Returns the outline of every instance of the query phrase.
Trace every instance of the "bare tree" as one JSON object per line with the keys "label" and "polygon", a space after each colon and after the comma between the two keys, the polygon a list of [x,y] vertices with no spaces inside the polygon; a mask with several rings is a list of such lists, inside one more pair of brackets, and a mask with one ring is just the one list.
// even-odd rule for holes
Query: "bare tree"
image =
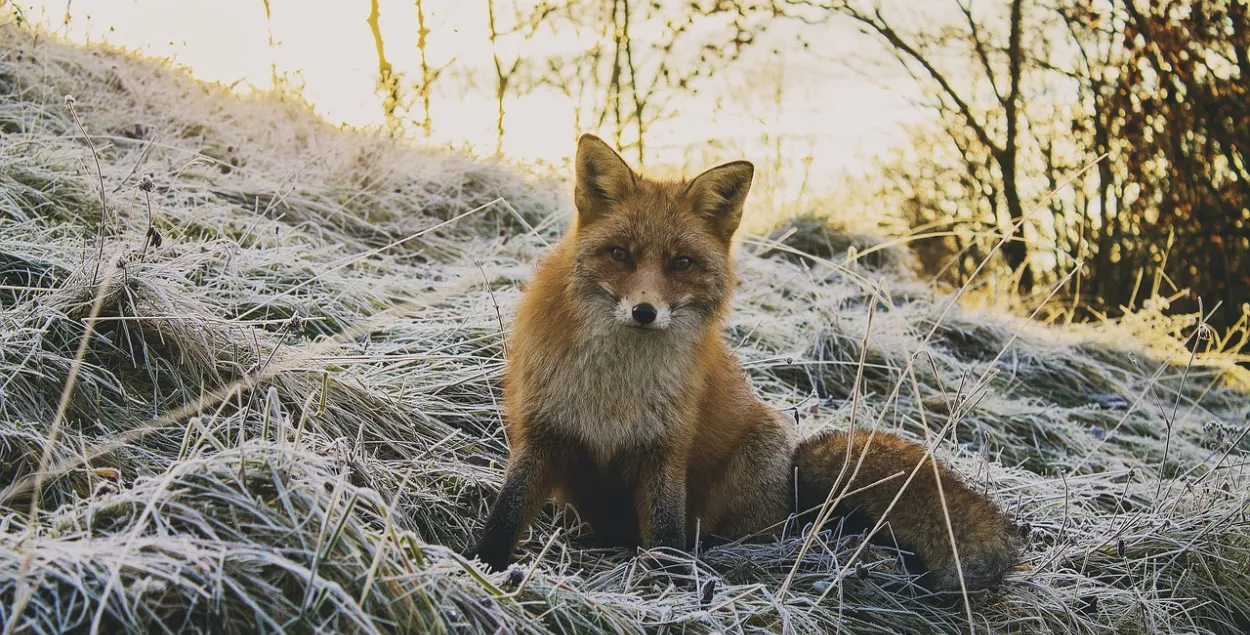
{"label": "bare tree", "polygon": [[430,32],[426,25],[423,0],[415,0],[418,23],[418,35],[417,44],[420,56],[421,74],[421,83],[419,90],[422,102],[423,116],[421,127],[427,139],[431,134],[432,128],[431,113],[431,86],[437,75],[430,67],[427,54],[428,48],[428,42],[427,38]]}
{"label": "bare tree", "polygon": [[505,70],[498,48],[499,29],[496,18],[496,0],[487,0],[487,6],[489,26],[489,35],[496,78],[495,91],[497,106],[496,129],[497,133],[496,138],[495,154],[501,154],[504,135],[505,99],[507,93],[509,81],[519,68],[522,59],[519,55],[514,58],[510,66]]}
{"label": "bare tree", "polygon": [[380,27],[380,13],[378,0],[371,0],[370,11],[366,21],[370,28],[378,61],[379,74],[378,79],[378,89],[383,93],[383,111],[388,129],[394,133],[398,128],[399,124],[396,113],[400,99],[399,78],[394,71],[392,64],[386,58],[384,42]]}
{"label": "bare tree", "polygon": [[[272,14],[269,0],[262,0],[265,12],[267,31],[267,46],[271,53],[275,45],[272,27]],[[279,84],[278,73],[277,75],[276,64],[271,56],[271,85],[276,88]],[[66,22],[68,23],[68,15],[69,5],[67,4]]]}
{"label": "bare tree", "polygon": [[[536,80],[559,89],[580,106],[574,115],[579,129],[610,129],[608,134],[623,152],[634,152],[639,163],[646,163],[646,132],[657,122],[674,115],[671,105],[673,97],[685,92],[698,93],[700,82],[738,60],[741,55],[771,23],[762,6],[746,0],[656,0],[644,4],[629,0],[570,0],[555,10],[565,26],[582,35],[588,32],[595,43],[584,50],[548,59]],[[643,39],[638,33],[659,33]],[[715,30],[702,28],[720,25]]]}
{"label": "bare tree", "polygon": [[[1018,175],[1023,101],[1021,83],[1027,61],[1022,44],[1025,20],[1022,0],[1010,0],[1005,48],[974,14],[970,0],[954,0],[966,25],[957,37],[967,45],[975,64],[956,73],[944,70],[939,62],[955,38],[952,34],[931,33],[909,34],[897,27],[880,6],[866,8],[846,0],[823,2],[808,0],[786,0],[789,5],[807,10],[817,8],[825,12],[821,20],[840,16],[848,18],[881,41],[893,57],[934,95],[932,106],[946,117],[948,132],[964,157],[963,163],[975,180],[981,181],[987,172],[996,174],[984,190],[996,214],[1002,231],[1009,232],[1024,219],[1024,205]],[[1004,244],[1003,255],[1007,265],[1018,274],[1021,289],[1026,292],[1032,288],[1034,278],[1027,244],[1019,235]],[[978,107],[976,98],[978,86],[987,86],[997,105],[993,108]],[[966,139],[958,128],[963,128],[971,133]]]}
{"label": "bare tree", "polygon": [[506,62],[500,52],[500,40],[507,38],[519,38],[529,43],[556,13],[561,6],[545,0],[524,4],[512,2],[511,22],[505,27],[496,0],[487,0],[487,11],[489,36],[495,73],[494,94],[496,101],[496,154],[501,153],[505,130],[506,101],[511,96],[518,97],[537,82],[527,81],[523,71],[526,64],[526,56],[517,52]]}
{"label": "bare tree", "polygon": [[[955,0],[952,22],[927,22],[908,33],[879,7],[868,8],[843,0],[816,2],[789,0],[789,6],[811,21],[846,18],[875,38],[933,97],[935,127],[948,143],[931,134],[917,135],[911,155],[883,162],[880,188],[918,228],[950,225],[923,242],[930,271],[962,283],[967,259],[982,250],[986,217],[1002,228],[1021,221],[1023,210],[1101,156],[1097,168],[1049,201],[1049,209],[1029,222],[1031,244],[1008,242],[1002,263],[1019,271],[1026,290],[1031,279],[1055,279],[1074,262],[1084,263],[1067,290],[1070,318],[1112,315],[1141,306],[1148,298],[1163,298],[1170,311],[1193,312],[1205,306],[1212,326],[1231,329],[1250,317],[1250,111],[1244,107],[1250,92],[1250,31],[1245,0],[1176,0],[1167,3],[1129,0],[995,0],[974,15],[970,0]],[[948,264],[936,263],[934,254],[949,255]]]}

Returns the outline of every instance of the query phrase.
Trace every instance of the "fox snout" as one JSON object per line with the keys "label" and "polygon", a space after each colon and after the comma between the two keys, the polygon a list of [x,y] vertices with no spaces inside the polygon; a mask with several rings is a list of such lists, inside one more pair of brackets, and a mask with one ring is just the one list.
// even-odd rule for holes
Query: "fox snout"
{"label": "fox snout", "polygon": [[671,307],[663,303],[654,303],[643,300],[635,301],[627,297],[619,300],[616,312],[616,317],[622,324],[636,328],[665,330],[671,323],[672,319]]}
{"label": "fox snout", "polygon": [[643,303],[634,306],[631,311],[634,321],[644,326],[653,323],[658,316],[658,312],[655,307],[648,303]]}

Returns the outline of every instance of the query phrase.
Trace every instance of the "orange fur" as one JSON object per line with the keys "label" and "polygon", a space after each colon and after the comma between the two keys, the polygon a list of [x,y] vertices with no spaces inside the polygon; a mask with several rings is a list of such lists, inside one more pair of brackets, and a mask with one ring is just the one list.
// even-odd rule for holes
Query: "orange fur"
{"label": "orange fur", "polygon": [[[845,435],[825,436],[800,444],[787,422],[753,395],[745,373],[720,336],[734,281],[730,247],[754,171],[748,162],[735,162],[711,169],[690,181],[652,181],[635,174],[603,141],[588,135],[579,140],[574,197],[578,213],[576,227],[540,266],[518,309],[505,382],[507,422],[511,451],[505,482],[475,553],[493,569],[506,566],[520,534],[550,495],[573,506],[603,544],[687,547],[698,524],[703,534],[736,540],[776,527],[793,510],[797,456],[798,492],[823,501],[843,464]],[[991,565],[977,567],[974,588],[997,580],[1011,560],[1010,528],[990,501],[966,488],[943,467],[943,486],[973,526],[955,534],[975,542],[966,551],[979,558],[989,545]],[[943,568],[936,586],[949,587],[949,546],[939,539],[932,511],[940,508],[931,474],[912,486],[909,521],[923,520],[908,541],[933,568]],[[904,451],[869,450],[867,475],[911,468],[901,462],[922,456],[923,450],[899,440],[874,447]],[[843,510],[879,515],[898,487],[893,483],[846,499]]]}

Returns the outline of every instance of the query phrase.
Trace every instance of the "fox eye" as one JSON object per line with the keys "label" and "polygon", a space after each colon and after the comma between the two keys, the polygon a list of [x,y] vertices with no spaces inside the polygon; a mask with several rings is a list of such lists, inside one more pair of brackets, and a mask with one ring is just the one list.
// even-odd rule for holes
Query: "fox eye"
{"label": "fox eye", "polygon": [[684,271],[688,270],[692,267],[693,261],[688,257],[682,256],[674,259],[672,263],[672,269],[679,271]]}
{"label": "fox eye", "polygon": [[619,247],[616,247],[611,250],[611,255],[612,259],[619,262],[623,262],[627,259],[628,255],[627,251],[623,248]]}

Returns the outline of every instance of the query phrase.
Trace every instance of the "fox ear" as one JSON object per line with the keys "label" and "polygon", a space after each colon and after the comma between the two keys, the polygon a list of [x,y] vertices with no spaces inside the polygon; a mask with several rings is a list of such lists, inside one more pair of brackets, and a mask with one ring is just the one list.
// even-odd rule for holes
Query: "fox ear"
{"label": "fox ear", "polygon": [[717,234],[727,241],[737,229],[742,216],[744,203],[752,182],[754,167],[749,161],[736,161],[707,170],[691,181],[687,188],[687,193],[693,205],[694,212],[705,219]]}
{"label": "fox ear", "polygon": [[591,134],[584,134],[579,138],[575,162],[575,176],[574,199],[580,222],[592,221],[606,214],[611,203],[622,200],[636,185],[636,176],[620,155],[601,139]]}

